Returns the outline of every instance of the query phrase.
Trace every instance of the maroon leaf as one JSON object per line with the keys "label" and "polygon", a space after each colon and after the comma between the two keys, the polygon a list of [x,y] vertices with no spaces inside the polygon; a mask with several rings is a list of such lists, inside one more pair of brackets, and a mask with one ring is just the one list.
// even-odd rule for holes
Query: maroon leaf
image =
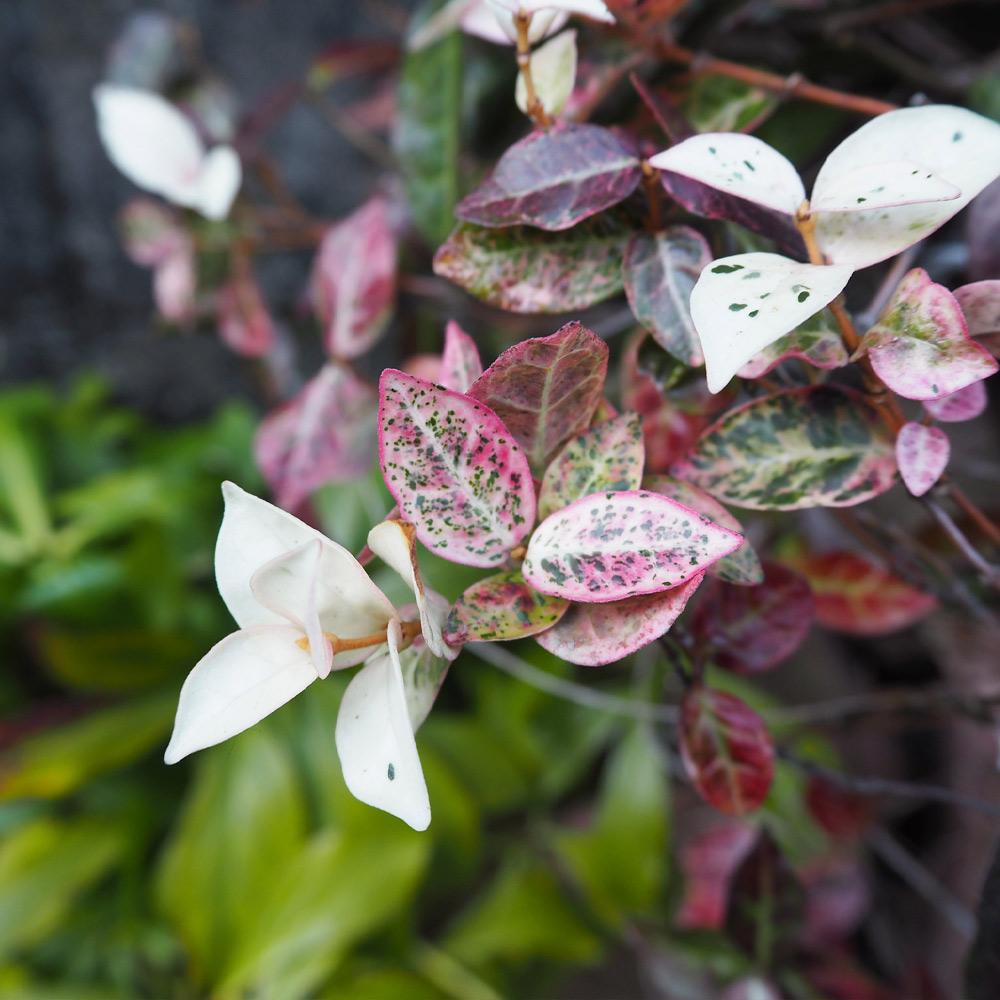
{"label": "maroon leaf", "polygon": [[450,320],[446,327],[444,348],[440,366],[439,381],[445,388],[464,393],[468,391],[472,385],[483,373],[482,363],[475,342],[454,320]]}
{"label": "maroon leaf", "polygon": [[684,879],[684,894],[676,920],[678,927],[685,929],[719,930],[723,925],[727,908],[730,881],[741,861],[752,848],[756,837],[754,828],[750,825],[729,823],[712,827],[697,834],[685,845],[680,854],[680,864]]}
{"label": "maroon leaf", "polygon": [[754,587],[735,586],[715,580],[706,587],[692,626],[699,640],[710,647],[713,662],[724,668],[738,673],[753,674],[768,670],[789,658],[801,646],[809,632],[815,615],[812,593],[806,580],[798,574],[778,564],[766,564],[764,582]]}
{"label": "maroon leaf", "polygon": [[548,337],[526,340],[506,350],[468,390],[469,396],[484,403],[496,412],[526,453],[533,472],[540,477],[557,450],[570,438],[582,433],[588,426],[603,393],[608,361],[608,347],[599,337],[578,322],[570,322]]}
{"label": "maroon leaf", "polygon": [[500,159],[492,176],[458,204],[455,215],[462,220],[488,227],[501,227],[524,224],[551,231],[563,230],[625,199],[635,190],[642,175],[635,145],[614,132],[595,125],[579,124],[533,132],[508,149]]}
{"label": "maroon leaf", "polygon": [[853,841],[866,829],[872,819],[869,800],[837,785],[821,775],[811,775],[806,786],[805,803],[812,818],[833,838]]}
{"label": "maroon leaf", "polygon": [[334,358],[350,359],[366,352],[381,336],[390,317],[395,291],[397,256],[396,241],[391,224],[389,203],[382,197],[376,196],[351,215],[328,230],[321,243],[314,263],[310,289],[311,304],[324,329],[325,348]]}
{"label": "maroon leaf", "polygon": [[686,692],[681,704],[680,747],[685,768],[699,794],[710,804],[721,811],[733,815],[742,815],[759,807],[767,797],[774,775],[774,752],[770,736],[762,719],[740,699],[727,693],[696,685]]}
{"label": "maroon leaf", "polygon": [[310,493],[326,483],[351,479],[364,473],[371,466],[376,440],[376,395],[373,387],[357,378],[346,366],[331,361],[306,385],[294,399],[266,417],[258,430],[255,441],[257,462],[275,494],[278,504],[287,509],[296,509]]}

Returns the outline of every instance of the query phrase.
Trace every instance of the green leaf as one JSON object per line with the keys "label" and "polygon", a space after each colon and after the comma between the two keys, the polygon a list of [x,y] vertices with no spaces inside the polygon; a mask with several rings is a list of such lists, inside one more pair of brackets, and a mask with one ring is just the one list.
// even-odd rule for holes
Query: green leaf
{"label": "green leaf", "polygon": [[699,132],[723,132],[738,131],[760,116],[764,116],[778,104],[778,98],[761,89],[731,78],[712,74],[705,74],[696,78],[682,107],[684,114]]}
{"label": "green leaf", "polygon": [[[398,95],[397,123],[394,135],[394,145],[401,167],[406,195],[414,222],[428,241],[436,246],[444,240],[454,223],[454,209],[459,193],[458,165],[462,75],[462,47],[459,33],[455,31],[420,51],[409,51],[404,59]],[[432,5],[423,6],[415,20],[427,15]]]}

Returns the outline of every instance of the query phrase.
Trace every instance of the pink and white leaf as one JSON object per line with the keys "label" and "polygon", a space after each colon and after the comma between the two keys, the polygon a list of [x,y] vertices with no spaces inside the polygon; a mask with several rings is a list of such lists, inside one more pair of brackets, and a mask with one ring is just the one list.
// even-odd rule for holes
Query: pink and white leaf
{"label": "pink and white leaf", "polygon": [[474,340],[454,320],[450,320],[446,326],[444,346],[439,375],[437,381],[446,388],[462,393],[466,393],[483,372],[483,367],[479,352]]}
{"label": "pink and white leaf", "polygon": [[220,336],[225,344],[238,354],[249,357],[259,357],[265,354],[272,348],[275,337],[274,325],[259,285],[248,265],[239,269],[219,291],[216,305]]}
{"label": "pink and white leaf", "polygon": [[955,392],[934,400],[927,400],[922,403],[927,413],[937,420],[943,422],[961,422],[973,419],[979,416],[985,411],[988,400],[985,382],[979,381]]}
{"label": "pink and white leaf", "polygon": [[915,496],[922,496],[930,490],[944,472],[950,456],[950,442],[944,431],[939,428],[909,421],[899,431],[896,441],[896,457],[901,477],[909,492]]}
{"label": "pink and white leaf", "polygon": [[961,307],[968,326],[969,334],[996,357],[1000,356],[1000,279],[991,279],[968,284],[954,290],[954,294]]}

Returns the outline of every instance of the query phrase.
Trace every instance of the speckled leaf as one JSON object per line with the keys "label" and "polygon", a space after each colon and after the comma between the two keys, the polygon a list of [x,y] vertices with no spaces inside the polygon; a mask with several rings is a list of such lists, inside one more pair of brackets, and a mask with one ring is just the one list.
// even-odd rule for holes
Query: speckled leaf
{"label": "speckled leaf", "polygon": [[953,200],[961,195],[959,188],[912,161],[894,160],[875,163],[867,163],[836,174],[824,173],[823,183],[817,183],[811,197],[812,212],[859,212],[877,209]]}
{"label": "speckled leaf", "polygon": [[950,442],[944,431],[939,428],[909,421],[899,430],[896,441],[896,457],[900,475],[908,491],[915,496],[922,496],[936,483],[946,468],[950,455]]}
{"label": "speckled leaf", "polygon": [[323,326],[325,347],[330,356],[348,360],[367,352],[382,335],[390,317],[394,299],[397,257],[396,242],[390,222],[390,209],[386,199],[376,196],[348,217],[330,228],[324,236],[314,261],[310,287],[310,298],[313,310]]}
{"label": "speckled leaf", "polygon": [[580,499],[545,519],[531,537],[522,568],[525,579],[542,592],[585,603],[602,603],[653,593],[678,586],[741,545],[742,536],[664,496],[646,491],[624,491],[597,494]]}
{"label": "speckled leaf", "polygon": [[393,369],[383,371],[379,387],[379,456],[384,480],[405,519],[415,526],[418,538],[428,549],[452,561],[473,566],[492,566],[503,561],[531,528],[535,518],[535,496],[526,457],[497,414],[482,403]]}
{"label": "speckled leaf", "polygon": [[770,736],[762,719],[742,701],[733,695],[698,685],[686,691],[681,704],[680,746],[684,767],[699,794],[716,809],[732,815],[742,815],[759,807],[767,797],[774,775],[774,751]]}
{"label": "speckled leaf", "polygon": [[850,552],[842,551],[796,558],[793,563],[795,569],[804,574],[812,587],[816,605],[817,622],[833,630],[859,636],[884,635],[909,626],[920,620],[936,607],[937,601],[933,595],[918,590],[865,557]]}
{"label": "speckled leaf", "polygon": [[470,396],[483,402],[498,414],[525,452],[533,472],[540,477],[556,451],[570,438],[586,430],[603,393],[608,361],[608,348],[605,342],[578,322],[570,322],[548,337],[530,339],[516,344],[504,352],[469,389]]}
{"label": "speckled leaf", "polygon": [[829,311],[823,310],[808,319],[793,331],[780,338],[741,367],[736,374],[740,377],[752,379],[761,378],[787,359],[798,359],[816,368],[830,370],[846,365],[849,359],[839,331]]}
{"label": "speckled leaf", "polygon": [[595,125],[579,124],[532,132],[506,151],[497,164],[492,176],[458,204],[456,214],[461,220],[487,227],[500,227],[524,224],[551,231],[567,229],[625,199],[635,190],[642,175],[635,145],[612,131]]}
{"label": "speckled leaf", "polygon": [[569,601],[541,594],[528,585],[519,571],[499,573],[481,580],[467,588],[452,608],[447,622],[445,635],[449,642],[514,640],[543,631],[558,622],[569,606]]}
{"label": "speckled leaf", "polygon": [[477,346],[472,339],[454,320],[450,320],[446,326],[444,347],[439,374],[439,382],[446,388],[465,393],[482,373],[483,369]]}
{"label": "speckled leaf", "polygon": [[458,226],[434,256],[434,272],[454,282],[479,299],[508,311],[523,313],[557,313],[583,309],[619,294],[623,287],[621,260],[630,232],[601,218],[560,233],[548,233],[526,227],[515,227],[499,230],[467,225]]}
{"label": "speckled leaf", "polygon": [[313,491],[326,483],[351,479],[364,473],[371,465],[376,436],[376,395],[374,387],[360,380],[345,366],[330,361],[308,382],[294,399],[267,416],[259,427],[255,441],[257,462],[274,493],[279,506],[294,510]]}
{"label": "speckled leaf", "polygon": [[[743,532],[740,522],[712,496],[692,484],[668,475],[652,475],[645,478],[642,484],[644,488],[663,494],[692,509],[707,516],[723,527],[739,533]],[[746,586],[752,586],[761,583],[765,577],[759,558],[748,540],[744,540],[740,547],[708,568],[708,574],[726,582]]]}
{"label": "speckled leaf", "polygon": [[711,263],[702,272],[691,296],[691,314],[704,353],[709,390],[719,392],[744,364],[832,301],[845,287],[852,273],[852,268],[803,264],[775,254],[754,252],[722,258]]}
{"label": "speckled leaf", "polygon": [[856,356],[866,352],[877,375],[893,391],[906,398],[920,400],[935,399],[955,392],[994,373],[999,366],[989,352],[970,337],[962,309],[954,295],[942,285],[932,282],[926,271],[916,267],[904,277],[878,321],[863,337]]}
{"label": "speckled leaf", "polygon": [[988,400],[985,382],[978,381],[956,392],[936,399],[924,401],[924,409],[935,419],[942,422],[962,422],[979,416],[985,411]]}
{"label": "speckled leaf", "polygon": [[764,581],[755,587],[736,587],[718,582],[709,585],[692,624],[694,633],[709,652],[712,662],[737,673],[754,674],[768,670],[787,659],[800,647],[808,634],[815,616],[814,600],[809,585],[798,573],[778,564],[768,564]]}
{"label": "speckled leaf", "polygon": [[766,510],[790,510],[821,506],[853,506],[887,491],[893,484],[896,469],[893,445],[876,410],[859,395],[831,385],[792,390],[757,399],[729,412],[704,432],[692,452],[672,468],[673,475],[694,483],[723,502],[744,508]]}
{"label": "speckled leaf", "polygon": [[953,294],[961,307],[968,326],[968,332],[995,357],[1000,356],[1000,279],[991,279],[972,283],[956,288]]}
{"label": "speckled leaf", "polygon": [[711,260],[711,252],[702,234],[686,226],[673,226],[660,233],[635,235],[629,242],[624,258],[624,278],[626,295],[636,319],[648,329],[657,343],[685,364],[697,366],[703,363],[701,346],[691,317],[690,300],[692,290],[702,270]]}
{"label": "speckled leaf", "polygon": [[636,413],[626,413],[594,426],[568,442],[550,463],[545,472],[538,501],[538,516],[542,518],[584,496],[607,491],[636,490],[642,481],[644,454],[641,419]]}
{"label": "speckled leaf", "polygon": [[585,666],[597,666],[617,661],[654,641],[670,629],[703,579],[703,574],[697,574],[685,583],[666,591],[603,604],[573,604],[557,624],[535,636],[535,640],[548,651],[568,662]]}

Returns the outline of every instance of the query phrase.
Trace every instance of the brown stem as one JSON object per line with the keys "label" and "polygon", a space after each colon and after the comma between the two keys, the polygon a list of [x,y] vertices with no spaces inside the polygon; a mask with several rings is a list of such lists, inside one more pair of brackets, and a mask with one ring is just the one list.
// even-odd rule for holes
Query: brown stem
{"label": "brown stem", "polygon": [[986,537],[996,544],[1000,545],[1000,529],[964,492],[953,480],[943,478],[942,482],[947,491],[956,504],[973,522]]}
{"label": "brown stem", "polygon": [[[381,645],[387,642],[387,628],[378,632],[360,637],[347,639],[341,638],[332,633],[325,632],[324,636],[330,643],[334,655],[341,652],[366,648]],[[421,625],[419,621],[401,622],[401,630],[402,636],[401,647],[407,645],[417,636],[421,634]],[[308,649],[309,640],[304,637],[297,640],[296,644],[301,648]]]}
{"label": "brown stem", "polygon": [[655,232],[660,230],[663,224],[662,201],[661,197],[662,189],[659,174],[650,164],[647,160],[643,159],[641,163],[643,189],[649,204],[648,228]]}
{"label": "brown stem", "polygon": [[531,66],[531,48],[529,38],[529,29],[532,17],[531,13],[521,11],[514,16],[517,32],[517,63],[525,85],[528,113],[533,122],[540,127],[547,127],[550,121],[535,88]]}

